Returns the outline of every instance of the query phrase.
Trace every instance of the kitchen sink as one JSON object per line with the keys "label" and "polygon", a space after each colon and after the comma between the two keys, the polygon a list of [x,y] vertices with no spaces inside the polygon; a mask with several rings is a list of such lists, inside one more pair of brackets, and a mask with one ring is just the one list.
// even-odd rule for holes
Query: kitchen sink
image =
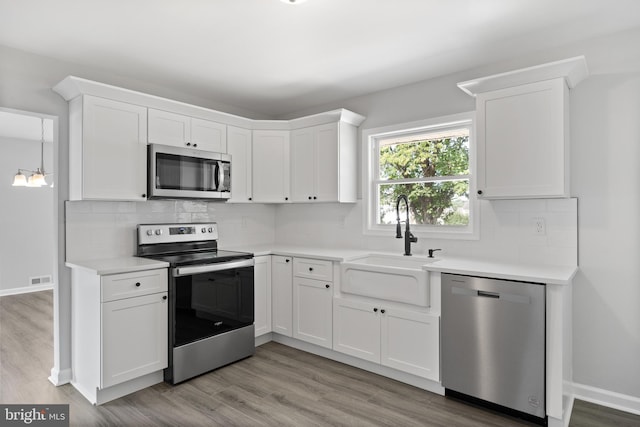
{"label": "kitchen sink", "polygon": [[429,299],[430,289],[428,272],[422,269],[423,265],[438,261],[434,258],[422,257],[407,257],[399,255],[375,254],[370,254],[365,256],[352,259],[341,264],[341,291],[345,293],[410,304],[419,306],[428,307],[430,303]]}

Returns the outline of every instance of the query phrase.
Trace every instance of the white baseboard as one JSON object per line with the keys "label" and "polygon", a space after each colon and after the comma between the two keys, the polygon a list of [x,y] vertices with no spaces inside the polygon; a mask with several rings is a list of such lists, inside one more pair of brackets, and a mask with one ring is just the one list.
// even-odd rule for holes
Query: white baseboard
{"label": "white baseboard", "polygon": [[51,373],[49,377],[49,381],[56,386],[60,386],[71,382],[72,376],[72,372],[71,368],[60,370],[55,368],[51,368]]}
{"label": "white baseboard", "polygon": [[573,383],[575,399],[586,401],[603,406],[638,415],[640,415],[640,398],[622,394],[594,387],[576,383]]}
{"label": "white baseboard", "polygon": [[7,289],[0,290],[0,297],[3,296],[14,295],[35,292],[53,289],[54,284],[49,283],[51,284],[32,286],[27,286],[15,288]]}

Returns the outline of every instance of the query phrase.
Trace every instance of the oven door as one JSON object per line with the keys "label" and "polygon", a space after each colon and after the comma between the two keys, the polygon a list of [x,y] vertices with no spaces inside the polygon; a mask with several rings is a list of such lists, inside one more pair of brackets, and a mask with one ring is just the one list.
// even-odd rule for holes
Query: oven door
{"label": "oven door", "polygon": [[182,346],[254,324],[254,259],[244,259],[229,262],[196,266],[175,267],[172,271],[173,278],[170,290],[170,342],[173,348]]}
{"label": "oven door", "polygon": [[221,165],[223,157],[231,159],[229,155],[198,150],[154,144],[150,144],[148,150],[148,188],[149,198],[181,198],[204,199],[225,199],[231,197],[229,192],[224,193],[218,189],[225,182],[224,170]]}

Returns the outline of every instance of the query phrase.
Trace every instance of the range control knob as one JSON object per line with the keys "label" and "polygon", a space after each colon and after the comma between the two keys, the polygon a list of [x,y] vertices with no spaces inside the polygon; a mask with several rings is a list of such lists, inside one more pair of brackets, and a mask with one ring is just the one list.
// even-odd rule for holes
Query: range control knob
{"label": "range control knob", "polygon": [[212,233],[214,229],[212,228],[214,227],[209,227],[208,230],[209,233]]}
{"label": "range control knob", "polygon": [[147,236],[152,236],[153,234],[153,230],[150,229],[146,231]]}
{"label": "range control knob", "polygon": [[159,236],[160,235],[162,234],[162,230],[160,229],[156,229],[155,232],[155,234]]}
{"label": "range control knob", "polygon": [[204,226],[201,230],[202,233],[206,233],[207,230]]}

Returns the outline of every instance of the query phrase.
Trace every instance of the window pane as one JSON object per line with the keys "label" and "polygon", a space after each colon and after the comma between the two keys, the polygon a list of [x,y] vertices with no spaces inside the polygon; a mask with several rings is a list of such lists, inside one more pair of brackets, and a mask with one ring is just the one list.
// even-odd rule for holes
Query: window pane
{"label": "window pane", "polygon": [[[410,224],[435,225],[455,225],[466,226],[469,222],[469,180],[456,180],[454,181],[447,181],[423,183],[401,184],[380,184],[378,189],[379,201],[378,224],[395,224],[397,220],[396,209],[397,198],[402,194],[406,195],[409,200]],[[404,201],[400,205],[400,217],[403,221],[406,217]]]}
{"label": "window pane", "polygon": [[463,175],[469,175],[469,129],[457,129],[445,132],[426,134],[419,134],[379,140],[379,179],[390,180]]}

